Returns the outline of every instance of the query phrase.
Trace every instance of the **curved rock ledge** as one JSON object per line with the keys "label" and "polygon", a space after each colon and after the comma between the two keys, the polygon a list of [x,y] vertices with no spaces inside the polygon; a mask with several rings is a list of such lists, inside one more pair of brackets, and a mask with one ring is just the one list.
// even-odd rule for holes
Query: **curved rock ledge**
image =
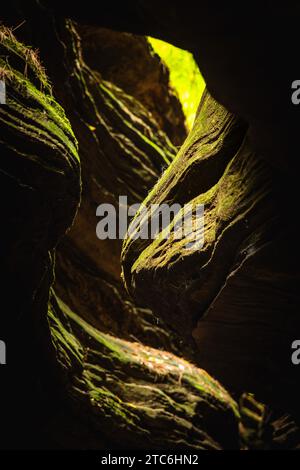
{"label": "curved rock ledge", "polygon": [[[281,407],[286,399],[293,410],[298,409],[299,384],[296,370],[291,363],[290,352],[293,336],[300,327],[297,258],[299,249],[295,246],[293,254],[288,248],[293,232],[294,188],[281,179],[281,175],[254,152],[245,134],[245,126],[230,114],[207,94],[202,100],[193,130],[175,159],[143,202],[147,209],[156,204],[204,205],[204,228],[200,230],[193,211],[189,212],[190,231],[183,237],[176,237],[180,212],[154,240],[143,240],[134,236],[146,230],[148,213],[132,222],[132,233],[124,242],[122,255],[124,279],[128,290],[137,301],[141,300],[184,335],[190,343],[195,342],[198,350],[198,363],[238,394],[247,389],[259,394],[265,401]],[[196,249],[188,248],[192,234],[194,241],[204,236],[204,244]]]}
{"label": "curved rock ledge", "polygon": [[[239,414],[237,404],[216,380],[211,378],[206,372],[167,352],[147,347],[139,343],[129,342],[100,332],[92,327],[73,312],[52,293],[49,315],[51,332],[58,359],[67,377],[66,383],[67,393],[74,399],[74,404],[93,428],[95,433],[100,433],[100,438],[108,439],[115,445],[122,448],[133,447],[137,448],[217,450],[223,448],[239,448],[238,423]],[[226,433],[222,431],[225,427]]]}

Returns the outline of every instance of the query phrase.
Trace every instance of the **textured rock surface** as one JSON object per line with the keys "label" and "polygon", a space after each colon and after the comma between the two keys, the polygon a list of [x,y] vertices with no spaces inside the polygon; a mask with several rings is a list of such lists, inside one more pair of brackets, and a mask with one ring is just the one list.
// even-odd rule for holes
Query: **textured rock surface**
{"label": "textured rock surface", "polygon": [[202,449],[238,448],[239,443],[237,422],[239,415],[237,405],[223,388],[204,371],[169,353],[146,347],[139,343],[128,342],[100,332],[93,328],[52,294],[49,315],[50,327],[58,358],[66,377],[66,391],[74,401],[74,406],[78,408],[78,415],[92,427],[96,436],[109,440],[110,444],[119,448]]}
{"label": "textured rock surface", "polygon": [[[160,236],[155,241],[129,238],[125,241],[122,254],[124,276],[128,290],[137,296],[142,296],[158,308],[162,315],[171,316],[170,320],[180,329],[183,321],[186,326],[186,332],[190,331],[195,320],[195,309],[198,314],[206,308],[222,282],[225,266],[221,266],[223,271],[215,268],[212,273],[214,277],[210,283],[203,284],[207,291],[202,295],[203,307],[201,303],[201,296],[193,301],[193,286],[197,285],[197,277],[203,276],[201,266],[209,261],[212,256],[217,232],[222,233],[222,225],[228,216],[234,202],[233,190],[239,177],[234,178],[234,171],[228,172],[231,180],[231,192],[226,196],[226,181],[222,186],[218,195],[218,185],[227,166],[242,144],[245,134],[246,126],[218,104],[206,93],[203,98],[194,128],[175,159],[148,196],[144,202],[146,207],[156,204],[177,203],[182,207],[189,203],[210,204],[211,215],[205,214],[206,228],[205,238],[207,242],[201,251],[193,251],[186,248],[187,240],[183,239],[175,240],[174,235],[166,238]],[[167,292],[165,306],[161,300],[161,291]],[[155,282],[151,282],[151,290],[145,288],[155,275]],[[143,222],[137,226],[137,231],[143,231]],[[219,220],[221,228],[215,227]],[[224,216],[220,213],[224,206]],[[171,312],[166,304],[171,305]],[[248,190],[245,184],[243,190]],[[218,198],[219,208],[216,202]]]}
{"label": "textured rock surface", "polygon": [[135,98],[153,115],[159,126],[168,136],[173,144],[179,146],[185,139],[187,132],[184,124],[185,120],[181,106],[177,96],[170,86],[168,69],[164,65],[145,37],[115,31],[103,28],[87,26],[79,26],[79,33],[81,37],[84,59],[91,68],[100,72],[104,79],[110,81]]}
{"label": "textured rock surface", "polygon": [[[17,356],[9,361],[15,377],[7,381],[8,396],[1,397],[7,406],[8,420],[4,420],[7,430],[5,447],[48,447],[102,448],[108,445],[131,447],[213,449],[238,447],[238,406],[227,392],[205,372],[167,352],[123,340],[98,331],[82,318],[85,312],[78,315],[52,293],[47,317],[47,307],[49,288],[53,280],[54,255],[53,250],[58,240],[71,225],[79,202],[80,187],[77,143],[65,115],[54,99],[49,84],[36,56],[27,48],[19,44],[7,30],[2,30],[1,45],[7,58],[3,67],[8,86],[8,106],[1,109],[1,123],[5,140],[1,142],[5,157],[1,168],[6,196],[14,200],[21,214],[27,191],[32,195],[25,207],[27,237],[22,232],[20,241],[16,239],[18,223],[23,221],[14,214],[15,224],[8,218],[7,252],[2,268],[7,277],[8,298],[17,287],[20,295],[11,305],[7,328],[1,331],[8,332],[10,346]],[[154,178],[155,160],[165,155],[157,145],[150,143],[145,128],[135,141],[148,146],[151,159],[146,162],[150,177]],[[89,83],[95,86],[94,95],[103,99],[101,110],[112,109],[113,94],[101,95],[107,88],[92,75]],[[72,82],[74,96],[80,96],[78,87],[89,79],[84,73],[84,67],[81,63],[77,76],[83,79]],[[10,403],[16,400],[14,411],[22,423],[14,435]],[[165,336],[171,346],[167,331],[155,325],[153,329],[162,347]],[[25,369],[18,361],[17,352],[22,348],[30,365]],[[69,260],[60,249],[59,256],[68,268],[68,273],[73,279]],[[105,111],[101,117],[98,113],[99,131],[105,132]],[[77,37],[69,22],[66,31],[74,41]],[[18,397],[13,389],[17,390],[16,381],[22,385]],[[88,127],[90,133],[96,131],[93,120]],[[25,75],[21,74],[26,57],[28,61]],[[80,279],[88,283],[90,278],[81,274]],[[231,431],[225,434],[219,431],[224,426]],[[10,191],[6,180],[14,182]],[[143,319],[138,325],[143,334]],[[62,270],[58,264],[57,269],[63,279]],[[64,289],[56,282],[57,291]],[[18,268],[13,263],[15,254]],[[116,301],[116,290],[111,298]],[[124,112],[132,112],[124,107]]]}
{"label": "textured rock surface", "polygon": [[295,58],[297,54],[297,40],[299,4],[293,1],[271,6],[268,2],[253,1],[245,13],[245,6],[234,1],[230,4],[219,4],[217,9],[214,3],[206,2],[199,4],[198,0],[189,0],[188,5],[180,0],[167,0],[163,3],[159,0],[133,0],[129,3],[110,2],[102,5],[100,13],[93,1],[88,1],[83,5],[79,4],[70,6],[70,2],[62,2],[55,0],[42,0],[62,15],[69,15],[83,23],[157,37],[183,48],[192,51],[211,94],[230,111],[240,116],[249,123],[248,133],[254,150],[260,153],[271,165],[276,166],[293,178],[295,164],[299,168],[295,153],[299,148],[298,136],[299,118],[299,107],[295,107],[291,101],[291,83],[299,74],[299,63]]}
{"label": "textured rock surface", "polygon": [[95,213],[99,204],[110,203],[118,210],[119,196],[127,196],[129,204],[140,203],[158,179],[162,171],[170,162],[175,154],[175,149],[149,113],[140,103],[109,82],[103,80],[100,74],[91,70],[82,59],[80,40],[73,23],[57,21],[56,32],[51,43],[61,66],[57,68],[57,59],[53,62],[52,57],[43,52],[48,60],[47,65],[56,94],[65,108],[79,142],[83,186],[81,203],[74,225],[57,250],[56,287],[58,293],[66,303],[83,317],[103,331],[114,333],[127,339],[135,338],[158,347],[164,347],[175,352],[181,351],[182,345],[169,328],[165,328],[162,322],[149,310],[135,305],[126,293],[120,278],[120,257],[122,240],[99,240],[96,235],[96,227],[100,219]]}
{"label": "textured rock surface", "polygon": [[[2,26],[0,32],[1,61],[1,77],[6,81],[7,97],[7,104],[0,107],[1,145],[1,208],[4,222],[1,237],[1,270],[5,284],[19,293],[12,298],[12,304],[22,310],[27,302],[33,302],[35,293],[45,272],[52,264],[49,260],[49,254],[57,244],[58,239],[70,226],[74,218],[80,198],[80,178],[79,159],[77,151],[77,142],[63,110],[56,102],[46,76],[34,51],[17,42],[11,32]],[[8,327],[12,327],[16,319],[15,315],[5,315],[0,318]],[[8,293],[3,289],[4,295],[11,295],[11,289]]]}
{"label": "textured rock surface", "polygon": [[[288,244],[293,228],[293,220],[287,221],[284,213],[280,175],[252,151],[247,139],[243,140],[245,133],[244,126],[206,94],[202,101],[194,128],[176,158],[145,200],[146,206],[168,202],[184,205],[190,202],[204,204],[204,246],[196,250],[187,249],[187,237],[178,240],[174,236],[173,221],[170,226],[171,236],[165,237],[163,231],[155,241],[129,239],[125,241],[123,253],[124,275],[128,289],[138,300],[143,298],[144,302],[181,331],[184,323],[186,336],[195,340],[199,352],[198,361],[211,373],[219,378],[232,390],[240,392],[246,389],[259,393],[267,402],[282,406],[284,401],[290,399],[289,405],[293,408],[297,407],[298,380],[297,373],[290,360],[290,347],[293,336],[299,328],[299,297],[297,291],[299,276],[293,252],[289,252]],[[137,230],[143,230],[143,220]],[[200,235],[195,232],[195,240]]]}
{"label": "textured rock surface", "polygon": [[[0,266],[2,309],[0,320],[1,335],[8,345],[8,364],[1,372],[1,418],[3,427],[2,444],[25,446],[32,437],[31,433],[38,420],[43,421],[48,412],[43,400],[46,395],[40,379],[45,373],[50,379],[51,373],[45,366],[44,350],[49,358],[53,351],[50,341],[50,334],[46,318],[49,289],[53,275],[53,251],[60,236],[64,234],[74,218],[80,197],[80,174],[77,142],[62,108],[54,100],[50,85],[34,51],[17,42],[9,30],[0,27],[0,64],[1,76],[7,83],[7,104],[0,107],[0,139],[1,155],[0,184],[2,226],[1,231],[1,262]],[[35,434],[36,445],[39,446],[39,438]],[[34,402],[36,410],[31,409]]]}
{"label": "textured rock surface", "polygon": [[240,402],[240,421],[239,425],[240,443],[241,449],[246,450],[295,450],[299,449],[300,435],[300,431],[299,426],[292,417],[287,414],[283,415],[276,413],[264,404],[258,402],[252,394],[246,393],[242,395]]}
{"label": "textured rock surface", "polygon": [[[3,305],[8,304],[8,315],[1,315],[1,330],[6,334],[12,353],[10,361],[14,376],[5,377],[7,396],[3,398],[8,416],[3,425],[9,446],[100,448],[119,444],[120,435],[128,446],[142,446],[151,432],[151,447],[174,447],[174,438],[196,447],[236,447],[237,441],[236,405],[222,387],[201,370],[168,353],[126,341],[132,333],[145,342],[177,352],[173,326],[197,352],[198,363],[238,395],[245,390],[256,391],[260,399],[294,415],[298,410],[299,380],[290,360],[290,346],[299,327],[299,249],[295,240],[298,196],[294,176],[295,120],[291,119],[290,97],[283,93],[282,70],[278,70],[279,41],[271,34],[262,47],[260,37],[248,37],[201,36],[211,26],[218,32],[239,24],[248,33],[238,7],[233,18],[226,11],[205,5],[206,21],[201,21],[183,4],[170,9],[170,3],[130,2],[130,15],[124,15],[125,3],[116,14],[115,3],[105,4],[100,18],[87,3],[74,5],[71,12],[77,19],[162,37],[194,50],[210,89],[218,100],[250,122],[249,129],[206,94],[195,127],[179,154],[147,197],[148,192],[175,151],[139,104],[86,67],[80,58],[78,40],[70,22],[51,22],[50,16],[29,14],[30,43],[40,46],[56,95],[63,104],[77,136],[83,160],[83,213],[79,213],[77,225],[60,247],[56,287],[65,304],[53,295],[46,320],[48,294],[53,275],[53,249],[73,219],[79,197],[79,169],[74,136],[62,111],[53,98],[49,86],[34,54],[14,41],[6,30],[2,35],[2,71],[9,83],[9,106],[1,108],[3,167],[1,174],[3,233],[1,274]],[[135,308],[122,289],[119,279],[119,244],[102,247],[101,254],[95,258],[94,211],[101,193],[101,202],[115,201],[115,195],[125,188],[132,203],[147,196],[146,203],[172,201],[186,203],[192,200],[205,203],[205,246],[196,252],[184,250],[185,241],[126,242],[124,249],[124,274],[129,292],[157,311]],[[294,418],[277,410],[269,420],[267,407],[250,398],[242,400],[240,431],[243,448],[299,448],[299,414]],[[128,164],[116,157],[137,155],[138,169],[133,176]],[[294,76],[295,70],[286,53],[280,63],[287,76]],[[259,18],[251,8],[246,19],[257,18],[257,27],[266,25],[263,7]],[[145,399],[152,401],[151,413],[145,411],[144,385],[149,387]],[[169,435],[170,410],[178,435]],[[112,330],[119,338],[98,331],[90,323],[104,331]],[[157,327],[157,314],[166,321]],[[276,20],[278,24],[276,7],[271,16]],[[59,3],[60,14],[67,5]],[[289,178],[275,168],[285,169]],[[158,443],[152,430],[160,433]],[[164,421],[158,431],[157,419]],[[189,399],[195,396],[195,409]],[[135,392],[127,396],[131,386]]]}

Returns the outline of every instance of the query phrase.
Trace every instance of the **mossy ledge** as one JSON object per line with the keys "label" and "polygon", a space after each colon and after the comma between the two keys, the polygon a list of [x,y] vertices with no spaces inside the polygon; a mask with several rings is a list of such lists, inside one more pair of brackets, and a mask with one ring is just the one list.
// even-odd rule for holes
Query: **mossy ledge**
{"label": "mossy ledge", "polygon": [[[49,84],[35,54],[17,42],[9,30],[2,29],[1,65],[7,84],[7,105],[0,109],[1,142],[3,157],[1,164],[1,187],[16,206],[7,221],[4,236],[6,250],[1,274],[6,276],[4,294],[10,301],[10,315],[3,318],[5,325],[1,331],[7,331],[11,338],[10,347],[16,351],[21,347],[27,353],[28,367],[24,368],[17,357],[10,359],[15,375],[9,383],[10,400],[15,396],[15,410],[26,427],[30,415],[32,429],[37,430],[44,420],[39,439],[54,442],[56,446],[66,447],[70,436],[61,436],[59,430],[67,427],[71,419],[75,419],[76,447],[101,448],[103,441],[133,447],[211,449],[238,447],[238,413],[236,403],[222,387],[206,373],[170,353],[113,337],[97,330],[76,314],[52,293],[48,307],[48,297],[54,269],[54,250],[58,241],[72,224],[80,199],[80,171],[76,139],[63,110],[55,101]],[[108,86],[103,84],[101,90],[107,97],[106,106],[117,106]],[[34,413],[23,403],[27,396],[27,404],[38,397]],[[27,390],[19,394],[18,381],[27,384]],[[86,441],[83,440],[92,426],[93,432]],[[230,432],[222,436],[223,423]],[[11,259],[18,259],[17,273]],[[21,440],[26,433],[20,426]],[[18,231],[19,222],[26,230]],[[17,290],[18,296],[10,295]],[[30,348],[26,343],[30,337]]]}
{"label": "mossy ledge", "polygon": [[[53,395],[52,375],[46,364],[48,358],[54,356],[47,319],[47,305],[50,286],[53,280],[54,250],[59,240],[71,226],[79,204],[81,188],[80,167],[76,138],[62,108],[55,100],[50,84],[35,52],[18,42],[10,30],[0,26],[0,74],[6,85],[6,104],[0,106],[0,208],[2,219],[0,254],[0,276],[3,311],[0,317],[0,331],[9,346],[10,355],[1,389],[2,393],[1,400],[6,408],[1,417],[5,431],[2,442],[5,449],[5,441],[24,447],[34,438],[37,446],[43,433],[35,431],[40,427],[39,417],[46,413],[47,408],[43,400],[47,400],[48,393]],[[12,421],[12,408],[18,419],[18,428]],[[50,385],[45,386],[44,380],[48,380]]]}
{"label": "mossy ledge", "polygon": [[[135,446],[141,448],[170,449],[180,448],[191,449],[217,449],[238,447],[238,426],[239,414],[237,404],[219,383],[202,370],[168,352],[147,347],[139,343],[130,342],[102,333],[90,325],[71,310],[52,292],[48,315],[52,338],[65,379],[65,386],[76,407],[102,439],[109,438],[110,442],[123,448]],[[118,441],[113,442],[115,434]]]}
{"label": "mossy ledge", "polygon": [[[294,190],[293,185],[288,189],[279,172],[254,151],[243,121],[228,112],[207,91],[203,97],[193,129],[175,158],[144,201],[146,207],[156,204],[179,204],[184,210],[187,204],[195,208],[200,204],[204,205],[203,229],[195,220],[195,211],[190,210],[184,222],[190,229],[184,236],[176,237],[177,220],[182,220],[180,212],[154,240],[135,238],[134,233],[124,241],[122,255],[123,274],[127,288],[137,302],[141,301],[184,335],[187,342],[196,342],[195,362],[220,380],[224,386],[238,394],[250,389],[264,401],[281,410],[289,403],[291,413],[298,407],[299,382],[297,370],[290,365],[289,354],[295,331],[299,330],[299,274],[296,261],[299,249],[296,243],[293,253],[288,249],[294,238],[293,213]],[[148,223],[146,215],[142,218],[138,216],[135,228],[138,233],[144,233]],[[190,240],[194,241],[194,248],[189,248]],[[202,238],[203,244],[196,245]]]}

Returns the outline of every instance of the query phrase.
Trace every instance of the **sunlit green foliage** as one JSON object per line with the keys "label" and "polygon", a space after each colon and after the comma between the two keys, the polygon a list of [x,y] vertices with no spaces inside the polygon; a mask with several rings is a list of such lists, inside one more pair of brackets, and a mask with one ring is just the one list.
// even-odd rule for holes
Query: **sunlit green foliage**
{"label": "sunlit green foliage", "polygon": [[178,95],[183,108],[184,113],[186,117],[186,122],[188,129],[191,129],[194,121],[195,115],[200,99],[205,87],[205,82],[194,59],[193,55],[189,52],[178,48],[166,42],[150,37],[148,39],[155,52],[159,55],[168,67],[170,71],[170,78],[171,84],[176,91]]}

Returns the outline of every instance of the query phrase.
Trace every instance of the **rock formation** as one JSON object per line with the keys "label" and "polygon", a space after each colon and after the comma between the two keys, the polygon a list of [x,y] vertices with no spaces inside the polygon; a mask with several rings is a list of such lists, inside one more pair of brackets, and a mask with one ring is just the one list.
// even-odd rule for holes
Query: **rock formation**
{"label": "rock formation", "polygon": [[[190,231],[180,238],[176,238],[176,222],[181,213],[170,224],[168,237],[163,230],[155,240],[127,239],[123,251],[123,267],[127,288],[137,300],[142,300],[180,331],[185,324],[184,332],[189,342],[195,341],[198,351],[198,363],[232,389],[241,392],[245,389],[256,392],[268,402],[282,406],[284,401],[290,400],[289,405],[297,406],[298,381],[297,370],[290,365],[289,354],[293,336],[299,327],[297,285],[299,280],[293,258],[294,254],[288,252],[287,245],[292,227],[284,218],[279,174],[252,150],[245,133],[245,126],[205,93],[200,106],[194,127],[175,159],[145,200],[145,206],[179,203],[183,207],[187,204],[204,204],[204,245],[200,249],[189,248],[189,241],[194,230],[198,230],[194,213],[190,211]],[[144,231],[142,220],[135,230]],[[198,239],[202,234],[195,232],[194,239]],[[287,298],[294,300],[287,304]],[[272,388],[276,381],[276,391]]]}
{"label": "rock formation", "polygon": [[[1,444],[5,448],[64,448],[239,449],[299,448],[299,416],[297,371],[290,361],[290,346],[299,327],[298,250],[294,243],[296,194],[290,173],[293,114],[284,102],[277,105],[287,119],[277,123],[270,114],[271,92],[258,107],[265,78],[253,69],[247,81],[241,49],[247,43],[251,65],[256,65],[257,41],[236,43],[231,37],[220,45],[218,34],[211,42],[197,33],[198,22],[187,10],[166,4],[158,9],[157,2],[132,2],[127,16],[122,5],[118,14],[105,4],[101,18],[91,9],[75,5],[66,21],[65,5],[52,4],[54,14],[30,1],[27,12],[18,0],[7,6],[6,26],[15,26],[19,41],[7,27],[0,27],[0,73],[7,85],[7,105],[0,106],[1,150],[0,179],[3,226],[1,236],[1,281],[3,305],[8,306],[1,316],[1,335],[8,345],[8,362],[3,374],[3,425],[7,431]],[[144,202],[146,208],[155,203],[204,204],[204,245],[196,250],[190,248],[185,237],[175,238],[176,218],[168,226],[172,236],[146,240],[127,238],[122,248],[122,241],[96,239],[96,207],[101,203],[118,204],[118,195],[127,195],[129,204]],[[193,129],[178,152],[174,146],[181,142],[185,133],[180,105],[168,83],[168,75],[158,58],[153,58],[145,38],[138,38],[128,33],[159,35],[193,51],[202,67],[209,88],[202,98]],[[99,41],[119,57],[121,36],[153,73],[153,82],[140,83],[138,68],[127,54],[114,69],[103,51],[103,63],[96,53]],[[259,91],[246,96],[239,84],[253,79]],[[213,26],[228,25],[228,15],[218,12]],[[196,226],[192,211],[189,216],[191,235]],[[220,62],[214,60],[216,51],[226,52]],[[265,66],[273,71],[272,53]],[[130,31],[117,34],[102,27]],[[124,64],[136,72],[122,74]],[[38,48],[44,68],[36,52],[25,43]],[[121,284],[121,258],[125,286]]]}

